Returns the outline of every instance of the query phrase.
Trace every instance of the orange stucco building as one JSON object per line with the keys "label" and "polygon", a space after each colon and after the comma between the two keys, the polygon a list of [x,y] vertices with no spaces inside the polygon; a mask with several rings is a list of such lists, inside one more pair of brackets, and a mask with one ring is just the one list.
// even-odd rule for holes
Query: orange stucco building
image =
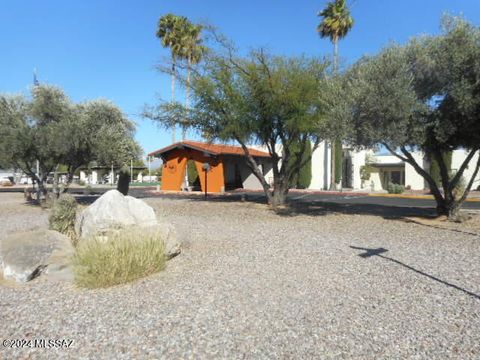
{"label": "orange stucco building", "polygon": [[[201,190],[205,192],[205,167],[210,168],[207,172],[207,192],[222,192],[229,188],[240,187],[258,188],[253,178],[253,174],[247,166],[243,149],[238,146],[233,146],[207,143],[192,141],[182,141],[151,153],[148,155],[161,158],[164,161],[162,175],[162,190],[179,191],[184,187],[185,175],[188,160],[193,160],[199,175]],[[264,172],[271,168],[271,158],[269,154],[255,149],[249,149],[250,153],[261,167]]]}

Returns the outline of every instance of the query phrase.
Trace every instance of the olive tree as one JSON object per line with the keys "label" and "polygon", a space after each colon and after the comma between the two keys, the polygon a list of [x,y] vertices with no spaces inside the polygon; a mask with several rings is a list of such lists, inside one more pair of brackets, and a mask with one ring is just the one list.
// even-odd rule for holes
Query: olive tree
{"label": "olive tree", "polygon": [[124,116],[114,104],[101,100],[78,104],[73,103],[59,88],[51,86],[33,86],[31,99],[23,96],[0,95],[0,166],[20,169],[34,180],[38,186],[39,193],[47,194],[45,183],[49,174],[55,171],[60,164],[66,166],[68,173],[68,183],[70,183],[76,170],[96,160],[98,163],[119,165],[139,156],[140,148],[133,138],[134,132],[134,124]]}
{"label": "olive tree", "polygon": [[35,181],[38,186],[39,193],[47,194],[44,185],[48,176],[62,160],[63,155],[58,146],[63,120],[75,118],[75,112],[68,99],[58,88],[40,86],[32,88],[32,100],[28,99],[23,96],[12,96],[4,95],[0,96],[0,164],[4,167],[13,167],[21,170]]}
{"label": "olive tree", "polygon": [[122,112],[115,104],[105,100],[95,100],[75,105],[78,115],[73,122],[66,118],[62,128],[62,139],[70,141],[61,141],[62,156],[62,162],[67,168],[67,186],[71,183],[75,172],[81,167],[87,166],[91,162],[108,166],[113,165],[117,167],[127,164],[133,159],[138,159],[141,153],[141,149],[134,139],[135,126]]}
{"label": "olive tree", "polygon": [[[392,45],[375,56],[362,59],[352,68],[349,74],[351,101],[351,126],[353,130],[353,142],[358,145],[367,146],[382,145],[394,155],[414,168],[427,182],[436,201],[438,214],[454,219],[467,196],[479,171],[480,159],[474,163],[472,159],[480,150],[480,30],[462,19],[447,17],[444,21],[444,31],[442,35],[417,38],[412,40],[405,46]],[[413,151],[421,151],[433,157],[439,166],[441,182],[439,186],[428,170],[423,168],[413,156]],[[456,149],[467,149],[467,155],[455,174],[450,173],[445,154]],[[455,191],[464,175],[467,166],[473,166],[473,172],[463,192]]]}

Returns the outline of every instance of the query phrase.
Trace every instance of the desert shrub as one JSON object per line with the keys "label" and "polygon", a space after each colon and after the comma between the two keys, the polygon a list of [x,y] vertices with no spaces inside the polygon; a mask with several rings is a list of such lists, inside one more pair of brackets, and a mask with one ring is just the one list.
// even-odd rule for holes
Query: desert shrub
{"label": "desert shrub", "polygon": [[160,234],[153,232],[143,232],[136,228],[110,233],[107,241],[101,237],[94,237],[81,242],[77,248],[73,263],[76,285],[88,288],[95,288],[106,287],[129,282],[149,275],[164,269],[166,261],[164,242]]}
{"label": "desert shrub", "polygon": [[76,237],[74,227],[76,217],[77,203],[75,199],[72,195],[66,194],[62,194],[58,199],[54,200],[51,210],[51,213],[49,219],[49,225],[50,229],[55,230],[68,236],[71,238],[74,244]]}
{"label": "desert shrub", "polygon": [[400,194],[404,192],[405,188],[403,185],[396,184],[390,183],[389,183],[387,187],[387,189],[388,193],[393,194]]}

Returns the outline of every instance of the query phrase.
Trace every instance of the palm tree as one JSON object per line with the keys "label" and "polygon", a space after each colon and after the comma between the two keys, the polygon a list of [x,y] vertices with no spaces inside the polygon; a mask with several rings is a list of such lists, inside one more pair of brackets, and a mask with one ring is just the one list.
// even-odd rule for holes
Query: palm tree
{"label": "palm tree", "polygon": [[[326,8],[317,15],[322,18],[322,22],[318,25],[317,30],[322,39],[328,37],[334,45],[334,72],[338,73],[338,42],[348,34],[354,24],[354,20],[351,15],[345,0],[335,0],[327,3]],[[331,182],[330,189],[332,190],[336,189],[335,168],[335,142],[332,140],[331,149]]]}
{"label": "palm tree", "polygon": [[[181,35],[182,26],[185,22],[186,18],[169,13],[169,14],[162,16],[159,21],[156,35],[162,42],[162,46],[170,49],[172,60],[172,77],[171,81],[172,103],[175,102],[176,65],[176,63],[182,52]],[[176,140],[176,124],[173,120],[172,129],[172,138],[174,144]]]}
{"label": "palm tree", "polygon": [[[187,81],[186,92],[185,107],[189,110],[190,102],[190,92],[191,88],[190,84],[191,80],[191,74],[192,66],[200,62],[207,49],[203,44],[202,46],[203,41],[201,35],[203,29],[203,25],[198,25],[188,22],[185,26],[182,32],[182,58],[187,61]],[[183,128],[183,139],[185,139],[186,131],[186,123]]]}

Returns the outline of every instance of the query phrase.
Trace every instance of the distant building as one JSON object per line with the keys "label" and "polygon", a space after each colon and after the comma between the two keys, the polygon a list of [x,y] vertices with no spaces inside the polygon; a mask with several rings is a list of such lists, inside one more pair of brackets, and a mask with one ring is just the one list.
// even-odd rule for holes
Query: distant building
{"label": "distant building", "polygon": [[[186,181],[185,177],[188,160],[194,160],[198,174],[202,191],[205,191],[205,167],[208,166],[206,186],[209,192],[222,192],[226,190],[237,188],[256,189],[262,189],[261,185],[246,163],[243,149],[238,146],[211,144],[193,141],[182,141],[156,151],[149,154],[149,156],[158,157],[162,159],[164,163],[162,174],[162,190],[179,191],[186,188]],[[271,157],[267,152],[251,148],[250,152],[260,167],[264,175],[268,175],[272,167]]]}
{"label": "distant building", "polygon": [[[185,172],[188,160],[194,160],[199,174],[205,174],[202,165],[208,163],[211,167],[207,180],[208,192],[218,192],[238,188],[257,190],[262,188],[261,184],[248,167],[244,155],[243,149],[239,146],[212,144],[194,141],[182,141],[148,154],[163,159],[164,163],[162,178],[162,190],[169,190],[178,191],[185,188]],[[389,183],[400,184],[413,190],[423,190],[428,188],[427,184],[411,165],[404,162],[392,155],[378,155],[372,150],[360,150],[344,147],[343,152],[342,179],[342,187],[355,190],[375,191],[386,190]],[[309,189],[314,190],[328,189],[330,185],[331,148],[323,141],[312,154],[312,177]],[[271,159],[266,148],[259,146],[251,146],[250,150],[259,165],[268,183],[273,183],[273,176]],[[457,171],[467,154],[465,150],[460,149],[454,151],[452,155],[452,172]],[[429,171],[430,163],[426,156],[420,152],[413,152],[413,156],[423,169]],[[478,153],[471,161],[469,166],[465,171],[464,176],[467,180],[472,176],[474,165],[478,158]],[[362,176],[362,170],[367,164],[371,170],[368,179]],[[473,190],[480,186],[480,173],[474,183]],[[204,190],[204,176],[200,175],[201,189]]]}

